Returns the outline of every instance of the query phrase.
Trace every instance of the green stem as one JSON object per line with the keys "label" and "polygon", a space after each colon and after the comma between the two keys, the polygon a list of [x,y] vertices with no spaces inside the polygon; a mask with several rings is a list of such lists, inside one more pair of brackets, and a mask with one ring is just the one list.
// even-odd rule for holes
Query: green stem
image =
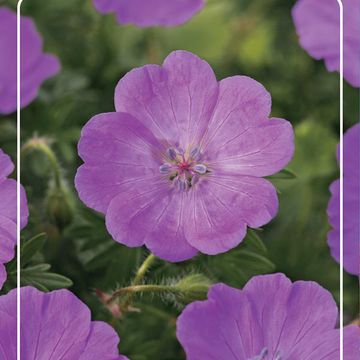
{"label": "green stem", "polygon": [[[131,285],[134,286],[139,285],[139,284],[142,280],[149,269],[156,259],[156,257],[151,253],[150,253],[141,265],[138,270],[133,280]],[[129,293],[128,296],[124,302],[123,306],[126,310],[128,308],[131,302],[133,297],[133,293]],[[118,290],[119,291],[122,289]]]}
{"label": "green stem", "polygon": [[132,283],[132,285],[137,285],[141,282],[144,277],[146,273],[152,265],[156,259],[156,258],[151,252],[139,268]]}
{"label": "green stem", "polygon": [[56,187],[59,188],[61,187],[61,168],[58,162],[56,155],[47,143],[46,139],[37,137],[30,140],[23,146],[22,150],[22,154],[25,155],[32,150],[39,151],[44,154],[47,158],[53,171],[54,179]]}
{"label": "green stem", "polygon": [[[177,292],[178,290],[175,286],[167,285],[147,284],[149,285],[133,285],[116,290],[112,295],[108,302],[109,303],[113,302],[116,298],[124,296],[129,295],[132,297],[133,294],[141,292]],[[128,306],[129,298],[125,304],[126,305]]]}

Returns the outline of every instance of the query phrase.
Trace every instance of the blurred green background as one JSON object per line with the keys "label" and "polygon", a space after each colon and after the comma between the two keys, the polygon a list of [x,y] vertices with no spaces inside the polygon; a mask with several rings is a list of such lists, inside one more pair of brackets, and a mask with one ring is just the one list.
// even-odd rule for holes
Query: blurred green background
{"label": "blurred green background", "polygon": [[[53,168],[44,154],[38,151],[25,152],[22,161],[22,182],[27,191],[30,209],[30,223],[23,232],[22,249],[23,284],[33,284],[44,290],[67,286],[92,308],[93,318],[108,321],[118,330],[122,340],[119,349],[133,360],[157,359],[172,360],[186,358],[174,336],[176,317],[184,304],[204,293],[180,297],[170,293],[163,296],[145,295],[133,298],[133,306],[142,311],[125,313],[120,319],[113,317],[95,294],[95,289],[110,292],[120,286],[127,286],[147,253],[142,249],[129,249],[111,240],[105,228],[103,216],[85,208],[76,196],[73,183],[74,174],[80,162],[75,149],[82,126],[96,113],[114,111],[113,96],[116,83],[128,70],[148,63],[160,63],[172,50],[186,49],[209,61],[219,79],[237,74],[250,76],[262,83],[272,94],[273,105],[272,116],[287,118],[294,125],[296,136],[296,154],[289,167],[296,175],[295,179],[273,180],[279,190],[280,214],[260,231],[252,232],[240,246],[229,253],[213,257],[198,256],[190,261],[175,265],[157,261],[146,277],[146,282],[173,284],[190,274],[203,274],[212,282],[221,281],[240,288],[252,275],[276,271],[284,273],[292,279],[315,280],[333,293],[337,302],[339,297],[339,267],[330,255],[326,240],[329,228],[326,212],[330,183],[339,176],[335,155],[339,134],[339,77],[337,73],[328,73],[322,61],[314,61],[299,47],[291,16],[291,9],[295,1],[283,0],[209,0],[205,9],[182,27],[141,29],[133,26],[119,26],[113,15],[104,16],[96,12],[90,0],[43,1],[39,0],[24,0],[23,13],[33,18],[44,39],[45,49],[57,55],[62,62],[62,72],[42,86],[38,99],[22,112],[21,138],[26,147],[36,137],[45,138],[59,161],[64,193],[54,192]],[[345,320],[349,322],[356,318],[358,306],[357,278],[345,274]],[[0,126],[0,147],[15,157],[16,136],[15,115],[2,119]],[[345,129],[355,124],[359,117],[358,91],[345,84]],[[3,291],[15,286],[13,273]],[[14,1],[1,1],[14,9]],[[14,270],[14,262],[7,267]]]}

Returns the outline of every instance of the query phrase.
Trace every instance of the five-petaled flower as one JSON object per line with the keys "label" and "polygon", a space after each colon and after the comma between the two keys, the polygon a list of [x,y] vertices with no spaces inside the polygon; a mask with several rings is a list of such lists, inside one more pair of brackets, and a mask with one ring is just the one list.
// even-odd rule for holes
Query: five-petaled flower
{"label": "five-petaled flower", "polygon": [[271,109],[271,98],[263,86],[249,77],[235,76],[218,82],[210,66],[195,55],[184,51],[176,51],[169,55],[162,66],[149,65],[130,71],[117,85],[115,96],[116,112],[97,115],[83,128],[78,148],[81,157],[85,162],[78,170],[75,181],[80,198],[90,207],[105,214],[107,228],[115,240],[130,247],[145,245],[158,257],[171,261],[180,261],[191,258],[199,251],[206,254],[216,254],[227,251],[240,243],[245,236],[247,226],[257,228],[269,222],[277,214],[278,202],[275,187],[262,177],[276,173],[288,163],[294,152],[293,131],[290,122],[276,118],[268,119]]}
{"label": "five-petaled flower", "polygon": [[[21,42],[20,53],[21,57],[20,66],[20,94],[21,98],[20,102],[21,108],[25,107],[35,99],[41,85],[45,80],[54,75],[60,70],[60,65],[58,59],[54,56],[49,54],[43,53],[41,37],[37,31],[32,19],[25,17],[21,17],[20,22],[20,36]],[[16,13],[5,7],[0,7],[0,107],[0,114],[9,114],[16,110],[17,76],[16,72],[17,60],[17,28]]]}
{"label": "five-petaled flower", "polygon": [[[321,360],[338,360],[340,356],[340,341],[339,330],[335,328],[338,315],[337,306],[330,293],[315,282],[305,281],[299,281],[292,283],[283,273],[253,277],[241,291],[223,284],[215,284],[208,293],[208,300],[195,302],[187,306],[177,321],[177,337],[185,350],[188,360]],[[344,340],[345,360],[354,360],[359,359],[359,351],[360,333],[357,326],[346,326],[344,330]]]}
{"label": "five-petaled flower", "polygon": [[[14,166],[8,155],[6,155],[0,148],[0,290],[7,277],[4,264],[10,261],[14,256],[14,248],[16,244],[16,233],[17,211],[17,184],[15,180],[6,178],[14,171]],[[20,217],[20,227],[22,228],[26,226],[28,218],[28,212],[26,196],[24,189],[20,186],[20,202],[21,206]]]}
{"label": "five-petaled flower", "polygon": [[[32,287],[25,287],[20,289],[21,327],[20,353],[22,359],[45,359],[112,360],[128,360],[118,353],[119,338],[116,332],[106,323],[99,321],[91,321],[90,309],[69,291],[64,289],[48,293],[44,293]],[[17,290],[15,289],[0,297],[0,314],[1,318],[0,329],[0,351],[1,359],[15,360],[17,351],[16,333],[17,329]]]}
{"label": "five-petaled flower", "polygon": [[204,4],[204,0],[93,0],[95,8],[101,13],[108,13],[112,12],[116,13],[117,19],[120,24],[134,24],[141,27],[160,26],[173,26],[180,25],[186,22],[195,14],[203,8]]}
{"label": "five-petaled flower", "polygon": [[[344,254],[344,267],[350,274],[359,275],[360,253],[360,125],[358,124],[348,130],[344,136],[344,174],[343,181],[344,193],[343,204],[344,214],[343,218],[344,230],[343,236]],[[329,221],[333,228],[328,234],[328,243],[331,249],[331,254],[338,262],[340,258],[340,180],[336,180],[331,184],[330,189],[332,195],[328,207],[328,211]],[[338,147],[337,156],[339,161],[339,149]]]}
{"label": "five-petaled flower", "polygon": [[[340,71],[340,8],[337,0],[298,0],[293,9],[292,13],[297,32],[300,38],[300,44],[312,57],[318,60],[323,59],[328,71]],[[344,17],[344,33],[343,42],[344,52],[344,77],[353,87],[360,87],[360,63],[359,59],[360,49],[360,4],[359,0],[342,0]]]}

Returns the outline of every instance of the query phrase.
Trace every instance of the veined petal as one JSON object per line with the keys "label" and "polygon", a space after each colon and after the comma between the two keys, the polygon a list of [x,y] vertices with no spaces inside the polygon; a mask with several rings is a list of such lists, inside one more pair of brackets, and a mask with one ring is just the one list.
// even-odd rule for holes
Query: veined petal
{"label": "veined petal", "polygon": [[[17,184],[15,180],[11,179],[5,179],[0,184],[0,200],[1,198],[0,207],[0,216],[6,217],[16,223],[17,213]],[[28,217],[28,212],[27,201],[25,191],[21,185],[20,190],[20,199],[21,207],[20,216],[21,214],[20,223],[21,229],[25,227],[27,223]]]}
{"label": "veined petal", "polygon": [[251,78],[244,76],[233,76],[220,81],[219,86],[219,93],[216,105],[201,143],[201,150],[210,156],[217,146],[224,146],[230,140],[240,135],[249,127],[258,125],[269,117],[271,109],[271,99],[270,95],[262,85]]}
{"label": "veined petal", "polygon": [[204,0],[130,0],[93,0],[95,6],[98,11],[102,13],[115,12],[117,15],[118,22],[122,24],[135,24],[141,27],[154,26],[173,26],[182,24],[188,20],[204,6]]}
{"label": "veined petal", "polygon": [[161,179],[157,181],[155,180],[140,182],[134,185],[124,186],[121,193],[111,202],[106,215],[106,223],[108,230],[112,235],[115,240],[130,247],[140,246],[144,244],[156,255],[169,261],[181,261],[190,258],[196,254],[197,250],[189,245],[184,235],[183,224],[184,211],[182,202],[184,194],[170,187]]}
{"label": "veined petal", "polygon": [[115,91],[115,102],[116,110],[129,113],[134,116],[153,132],[158,139],[162,139],[172,145],[178,144],[182,147],[186,147],[190,144],[198,142],[207,126],[213,110],[218,94],[218,84],[213,71],[207,63],[191,53],[184,51],[175,51],[166,58],[162,67],[155,65],[148,65],[131,71],[120,80]]}
{"label": "veined petal", "polygon": [[139,122],[130,115],[122,113],[109,113],[98,115],[91,119],[83,129],[78,147],[80,155],[85,162],[78,170],[75,180],[75,184],[80,197],[85,204],[94,209],[105,213],[110,201],[120,192],[123,185],[149,179],[158,176],[161,163],[161,146],[151,133]]}
{"label": "veined petal", "polygon": [[78,360],[115,360],[122,359],[122,357],[119,358],[118,352],[118,348],[119,338],[115,330],[109,325],[103,322],[97,321],[93,321],[91,324],[90,332],[86,342],[86,345],[81,354]]}
{"label": "veined petal", "polygon": [[209,166],[216,171],[237,175],[248,175],[260,177],[271,175],[279,171],[285,167],[291,159],[294,153],[294,135],[292,126],[288,121],[281,119],[271,119],[262,122],[256,126],[250,126],[235,136],[228,134],[228,139],[225,143],[223,137],[220,139],[216,137],[211,145],[213,150],[210,155]]}
{"label": "veined petal", "polygon": [[11,160],[9,156],[6,154],[0,149],[0,182],[12,173],[14,169],[14,165]]}
{"label": "veined petal", "polygon": [[236,246],[242,241],[246,233],[246,225],[253,227],[259,227],[270,221],[277,214],[278,202],[276,192],[274,187],[267,180],[251,177],[241,176],[237,177],[229,176],[210,176],[195,185],[198,187],[191,193],[191,200],[189,214],[186,221],[185,234],[190,244],[201,251],[207,254],[215,254],[227,251]]}

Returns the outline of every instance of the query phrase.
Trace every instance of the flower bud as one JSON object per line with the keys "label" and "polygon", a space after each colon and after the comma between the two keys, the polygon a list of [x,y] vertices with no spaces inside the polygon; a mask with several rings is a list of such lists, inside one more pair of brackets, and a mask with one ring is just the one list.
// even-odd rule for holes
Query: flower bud
{"label": "flower bud", "polygon": [[47,215],[50,221],[56,225],[60,229],[62,229],[69,225],[72,222],[74,214],[74,209],[73,200],[71,195],[68,190],[64,184],[57,186],[50,184],[48,192],[45,202],[45,206]]}
{"label": "flower bud", "polygon": [[177,300],[185,304],[198,300],[206,299],[207,294],[208,290],[212,283],[205,275],[201,274],[195,273],[188,275],[180,280],[176,283],[176,289],[179,291],[177,295]]}

